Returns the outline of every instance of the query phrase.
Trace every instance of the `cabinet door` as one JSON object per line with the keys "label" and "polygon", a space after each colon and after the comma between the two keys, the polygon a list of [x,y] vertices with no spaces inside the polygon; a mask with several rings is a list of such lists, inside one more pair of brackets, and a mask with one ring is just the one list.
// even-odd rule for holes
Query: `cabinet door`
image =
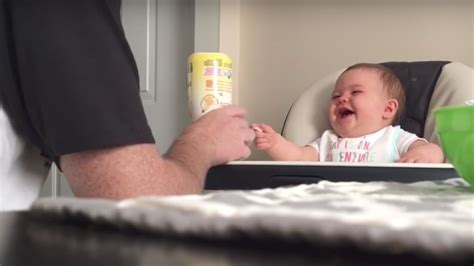
{"label": "cabinet door", "polygon": [[[164,154],[174,139],[190,121],[187,109],[186,80],[187,57],[194,51],[194,0],[122,0],[122,21],[126,35],[138,66],[140,78],[140,94],[144,105],[147,118],[154,135],[159,151]],[[49,176],[41,191],[41,196],[73,196],[65,177],[53,166]]]}
{"label": "cabinet door", "polygon": [[186,81],[187,58],[194,50],[194,0],[124,0],[123,5],[122,21],[125,31],[139,68],[140,78],[141,96],[149,124],[152,129],[159,151],[164,154],[174,139],[190,121],[187,106]]}

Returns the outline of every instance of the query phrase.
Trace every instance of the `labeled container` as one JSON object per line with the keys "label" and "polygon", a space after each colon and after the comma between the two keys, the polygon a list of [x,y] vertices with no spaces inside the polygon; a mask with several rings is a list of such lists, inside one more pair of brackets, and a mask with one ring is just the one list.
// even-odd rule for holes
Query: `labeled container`
{"label": "labeled container", "polygon": [[188,61],[187,86],[188,98],[188,105],[192,119],[196,120],[206,113],[210,111],[223,106],[232,104],[233,83],[232,82],[232,59],[227,55],[223,53],[194,53],[189,56]]}

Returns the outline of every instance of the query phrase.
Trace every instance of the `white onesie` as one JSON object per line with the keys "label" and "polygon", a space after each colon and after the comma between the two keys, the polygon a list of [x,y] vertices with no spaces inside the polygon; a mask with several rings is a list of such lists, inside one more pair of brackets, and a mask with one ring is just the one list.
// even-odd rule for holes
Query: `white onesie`
{"label": "white onesie", "polygon": [[349,138],[342,138],[337,136],[333,130],[326,130],[321,137],[309,144],[319,152],[319,157],[321,162],[349,162],[372,163],[380,163],[395,162],[400,158],[402,154],[406,153],[410,145],[417,140],[426,140],[418,137],[414,134],[408,132],[400,128],[400,126],[388,126],[378,131],[361,137]]}

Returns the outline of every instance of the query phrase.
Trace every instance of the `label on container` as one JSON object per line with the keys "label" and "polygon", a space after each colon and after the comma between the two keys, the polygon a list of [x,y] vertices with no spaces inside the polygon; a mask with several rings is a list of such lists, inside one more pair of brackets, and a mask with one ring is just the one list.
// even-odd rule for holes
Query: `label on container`
{"label": "label on container", "polygon": [[189,109],[193,120],[197,119],[207,112],[214,109],[227,105],[232,104],[232,61],[230,57],[222,53],[194,53],[189,56],[188,61],[187,86],[189,105]]}

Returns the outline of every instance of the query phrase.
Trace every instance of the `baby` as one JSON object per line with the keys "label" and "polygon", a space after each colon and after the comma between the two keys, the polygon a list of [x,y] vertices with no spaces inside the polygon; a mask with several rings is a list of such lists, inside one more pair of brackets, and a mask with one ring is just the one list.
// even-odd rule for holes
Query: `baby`
{"label": "baby", "polygon": [[325,131],[320,138],[305,146],[299,146],[287,140],[266,124],[251,124],[256,133],[255,144],[257,149],[265,151],[273,160],[300,161],[361,162],[385,163],[390,162],[419,163],[440,163],[444,161],[444,156],[439,146],[393,125],[400,117],[405,101],[405,96],[401,83],[391,70],[381,65],[363,63],[350,66],[338,77],[329,107],[329,119],[332,130]]}

